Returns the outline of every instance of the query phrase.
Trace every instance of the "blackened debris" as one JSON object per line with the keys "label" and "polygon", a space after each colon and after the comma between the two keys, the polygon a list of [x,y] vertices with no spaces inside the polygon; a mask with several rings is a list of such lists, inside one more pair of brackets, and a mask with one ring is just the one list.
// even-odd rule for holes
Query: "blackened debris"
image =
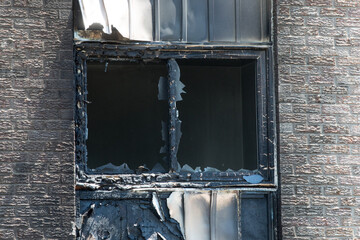
{"label": "blackened debris", "polygon": [[[84,240],[91,239],[110,239],[108,240],[122,239],[126,240],[131,239],[137,240],[144,239],[156,239],[179,240],[183,239],[178,223],[174,220],[170,218],[168,212],[164,211],[163,215],[164,221],[161,221],[155,210],[151,200],[132,199],[130,200],[124,200],[96,201],[92,214],[85,219],[78,239]],[[159,203],[163,201],[161,198],[157,198]],[[88,204],[86,200],[80,204]],[[86,210],[83,215],[87,214]]]}

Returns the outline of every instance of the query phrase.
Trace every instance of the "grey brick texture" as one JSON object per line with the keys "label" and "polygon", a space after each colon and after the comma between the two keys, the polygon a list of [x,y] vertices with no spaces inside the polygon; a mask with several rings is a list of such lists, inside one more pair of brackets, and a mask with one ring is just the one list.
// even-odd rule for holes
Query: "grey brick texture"
{"label": "grey brick texture", "polygon": [[278,66],[279,82],[278,89],[280,133],[280,165],[282,189],[282,231],[284,240],[310,240],[360,239],[360,133],[359,129],[360,113],[360,0],[278,0],[276,5],[278,29],[277,27]]}
{"label": "grey brick texture", "polygon": [[[360,0],[278,0],[276,4],[277,18],[278,78],[280,145],[282,224],[283,240],[310,240],[360,239],[360,45]],[[74,239],[75,203],[74,180],[74,88],[72,38],[72,2],[68,0],[0,0],[0,215],[0,239]]]}
{"label": "grey brick texture", "polygon": [[74,239],[75,203],[74,178],[74,123],[73,118],[74,94],[72,25],[72,0],[0,0],[0,167],[0,239]]}

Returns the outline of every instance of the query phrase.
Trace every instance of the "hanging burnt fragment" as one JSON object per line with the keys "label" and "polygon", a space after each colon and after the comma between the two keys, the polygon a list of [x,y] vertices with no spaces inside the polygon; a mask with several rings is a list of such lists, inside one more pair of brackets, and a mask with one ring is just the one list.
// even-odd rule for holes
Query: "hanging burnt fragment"
{"label": "hanging burnt fragment", "polygon": [[168,159],[170,162],[170,167],[171,171],[178,171],[180,170],[176,155],[177,155],[179,145],[182,133],[181,130],[181,122],[179,118],[179,113],[176,107],[176,101],[183,101],[181,94],[186,92],[182,89],[186,86],[180,81],[180,69],[177,63],[173,58],[167,61],[168,74],[167,78],[163,77],[160,77],[158,85],[158,100],[167,100],[169,105],[169,123],[162,122],[162,139],[166,144],[160,149],[160,153],[168,153]]}
{"label": "hanging burnt fragment", "polygon": [[169,149],[171,164],[171,170],[178,171],[178,167],[177,156],[176,157],[181,136],[181,122],[178,117],[178,111],[176,107],[176,101],[182,101],[181,93],[186,93],[182,90],[185,86],[180,81],[180,69],[177,63],[174,59],[170,59],[167,64],[168,70],[169,97],[169,108],[170,122],[169,127],[170,149]]}

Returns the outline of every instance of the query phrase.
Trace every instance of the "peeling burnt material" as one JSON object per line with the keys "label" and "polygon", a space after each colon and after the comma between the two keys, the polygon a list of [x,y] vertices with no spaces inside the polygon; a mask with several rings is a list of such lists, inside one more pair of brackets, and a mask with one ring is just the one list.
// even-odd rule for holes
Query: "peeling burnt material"
{"label": "peeling burnt material", "polygon": [[[79,218],[84,220],[78,226],[78,234],[77,239],[112,239],[116,240],[139,239],[165,239],[169,240],[176,239],[202,239],[206,240],[215,239],[255,239],[259,240],[273,239],[274,229],[271,212],[274,206],[275,193],[262,193],[222,190],[196,190],[188,191],[179,191],[159,193],[149,191],[136,193],[122,192],[120,197],[104,195],[96,198],[80,194],[81,202],[79,212]],[[162,212],[160,216],[156,205],[160,206]]]}
{"label": "peeling burnt material", "polygon": [[165,217],[158,194],[155,192],[153,192],[152,195],[152,203],[156,211],[159,216],[161,221],[165,221]]}
{"label": "peeling burnt material", "polygon": [[[179,224],[175,220],[171,219],[167,210],[163,213],[163,219],[160,219],[150,200],[146,199],[124,199],[120,200],[113,200],[91,201],[94,202],[85,211],[82,215],[84,220],[78,235],[76,239],[83,240],[94,239],[98,240],[102,239],[117,240],[130,240],[151,239],[156,240],[156,239],[179,240],[184,239],[180,230]],[[164,199],[158,199],[160,205],[166,204]],[[82,204],[83,206],[89,203],[84,201]]]}
{"label": "peeling burnt material", "polygon": [[86,75],[87,71],[86,66],[86,62],[84,58],[83,58],[77,53],[75,61],[75,71],[76,97],[75,124],[76,146],[75,154],[76,158],[76,167],[77,179],[85,179],[84,171],[86,167],[86,160],[87,152],[86,147],[87,123],[86,104],[87,100],[86,95],[87,95],[86,84]]}
{"label": "peeling burnt material", "polygon": [[176,107],[176,102],[182,100],[181,94],[184,93],[183,89],[185,86],[180,80],[180,70],[178,65],[175,59],[171,59],[167,61],[168,74],[168,78],[160,77],[158,85],[158,100],[167,100],[169,108],[169,123],[162,122],[162,139],[166,144],[160,149],[160,153],[167,153],[169,157],[165,157],[165,159],[170,165],[170,172],[176,172],[180,171],[179,165],[177,161],[177,154],[182,133],[181,132],[181,122],[178,117],[178,111]]}
{"label": "peeling burnt material", "polygon": [[181,94],[183,85],[180,84],[180,70],[178,65],[174,59],[170,59],[167,64],[169,73],[168,77],[169,93],[169,113],[170,117],[169,132],[169,138],[170,140],[169,149],[171,165],[170,171],[179,171],[178,167],[177,156],[178,149],[181,136],[181,132],[180,128],[181,126],[181,122],[178,117],[176,106],[176,101],[181,100]]}

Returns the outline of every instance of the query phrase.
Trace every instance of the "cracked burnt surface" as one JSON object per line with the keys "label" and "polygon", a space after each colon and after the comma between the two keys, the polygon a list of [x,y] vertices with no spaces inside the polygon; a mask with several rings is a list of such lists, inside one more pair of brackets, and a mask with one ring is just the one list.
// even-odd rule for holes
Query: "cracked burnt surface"
{"label": "cracked burnt surface", "polygon": [[157,239],[178,240],[184,239],[193,240],[239,240],[243,239],[250,240],[262,240],[273,239],[274,228],[271,223],[273,203],[275,195],[271,193],[257,193],[223,190],[186,190],[188,191],[158,192],[146,193],[124,192],[116,196],[103,195],[101,200],[95,196],[84,192],[80,195],[81,199],[77,227],[77,240],[90,240],[111,239],[115,240],[144,239],[153,240]]}
{"label": "cracked burnt surface", "polygon": [[[85,240],[91,239],[98,240],[102,239],[117,240],[125,240],[158,239],[179,240],[183,239],[178,223],[174,220],[170,218],[166,207],[165,209],[163,222],[149,199],[128,199],[130,200],[112,201],[114,200],[94,201],[82,201],[81,204],[83,213],[82,220],[80,224],[81,227],[78,232],[78,239]],[[162,200],[162,205],[166,206],[166,202]]]}

